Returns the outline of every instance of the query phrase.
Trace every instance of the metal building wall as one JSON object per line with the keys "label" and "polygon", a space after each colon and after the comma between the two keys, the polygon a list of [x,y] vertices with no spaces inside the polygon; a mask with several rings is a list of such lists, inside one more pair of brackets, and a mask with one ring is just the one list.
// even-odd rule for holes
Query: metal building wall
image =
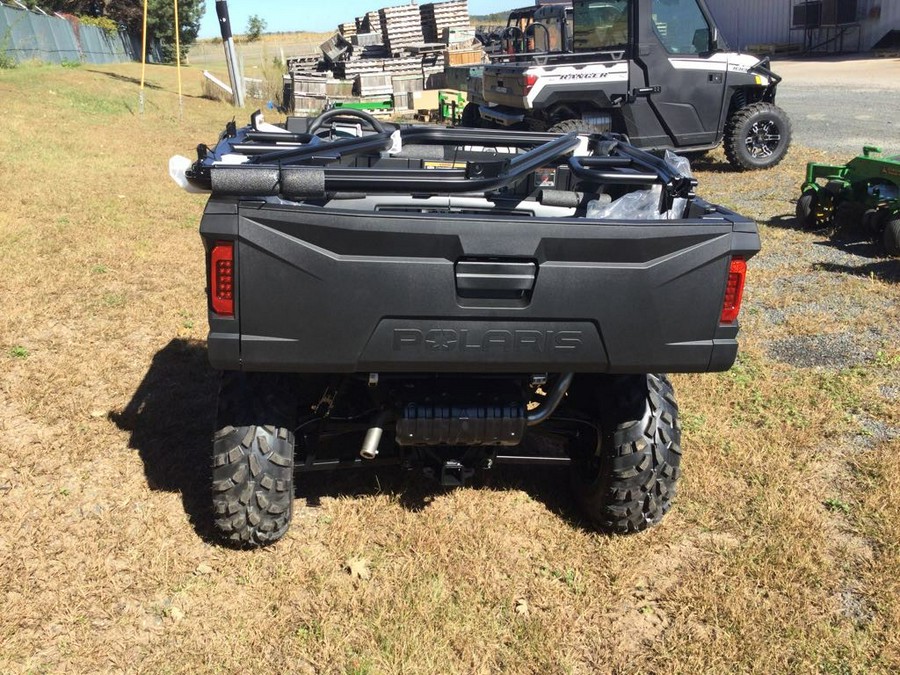
{"label": "metal building wall", "polygon": [[[792,9],[798,0],[705,0],[726,40],[733,49],[744,49],[747,45],[762,44],[800,44],[803,40],[803,32],[790,30]],[[861,50],[868,50],[890,29],[900,30],[900,0],[858,0],[859,33]],[[845,46],[852,49],[856,47],[857,34],[854,30],[847,35]]]}
{"label": "metal building wall", "polygon": [[867,12],[871,12],[877,7],[878,18],[867,19],[862,22],[862,41],[864,49],[869,49],[877,42],[890,30],[900,30],[900,0],[861,0],[861,4],[869,6]]}
{"label": "metal building wall", "polygon": [[[792,0],[705,0],[720,30],[731,48],[741,50],[749,44],[780,43],[787,43],[791,41],[790,25]],[[799,42],[800,36],[794,35],[793,40]]]}

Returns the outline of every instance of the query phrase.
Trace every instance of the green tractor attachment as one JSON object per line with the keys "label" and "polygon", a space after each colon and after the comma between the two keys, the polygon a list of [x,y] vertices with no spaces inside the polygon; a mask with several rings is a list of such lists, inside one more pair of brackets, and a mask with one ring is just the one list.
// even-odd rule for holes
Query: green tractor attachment
{"label": "green tractor attachment", "polygon": [[796,209],[797,222],[804,228],[812,229],[833,225],[840,229],[861,225],[877,239],[881,239],[888,254],[900,257],[900,155],[882,158],[880,148],[865,145],[862,154],[852,159],[845,165],[830,165],[808,162],[806,177]]}

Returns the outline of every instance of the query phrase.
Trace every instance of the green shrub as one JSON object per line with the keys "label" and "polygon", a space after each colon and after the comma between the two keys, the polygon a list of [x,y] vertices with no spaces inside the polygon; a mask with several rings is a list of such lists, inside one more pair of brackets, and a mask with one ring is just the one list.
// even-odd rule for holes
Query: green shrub
{"label": "green shrub", "polygon": [[89,25],[96,26],[102,29],[111,37],[116,36],[118,32],[118,26],[117,22],[107,17],[79,16],[78,19],[84,25]]}

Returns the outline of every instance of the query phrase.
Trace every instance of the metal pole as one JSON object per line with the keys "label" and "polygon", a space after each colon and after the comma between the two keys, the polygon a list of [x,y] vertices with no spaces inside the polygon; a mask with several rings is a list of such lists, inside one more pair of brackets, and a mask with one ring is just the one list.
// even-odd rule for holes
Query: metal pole
{"label": "metal pole", "polygon": [[227,6],[227,0],[216,0],[216,9],[219,21],[222,38],[225,49],[225,55],[231,84],[233,92],[233,102],[236,107],[242,108],[244,105],[242,84],[240,78]]}
{"label": "metal pole", "polygon": [[141,73],[141,77],[139,93],[139,110],[140,114],[144,114],[144,96],[145,78],[147,55],[147,34],[148,12],[148,0],[144,0],[143,7],[142,49],[142,56],[141,60],[142,64]]}
{"label": "metal pole", "polygon": [[176,47],[176,63],[178,87],[179,119],[183,119],[183,98],[182,89],[181,66],[180,41],[180,28],[179,15],[178,0],[174,0],[175,39]]}

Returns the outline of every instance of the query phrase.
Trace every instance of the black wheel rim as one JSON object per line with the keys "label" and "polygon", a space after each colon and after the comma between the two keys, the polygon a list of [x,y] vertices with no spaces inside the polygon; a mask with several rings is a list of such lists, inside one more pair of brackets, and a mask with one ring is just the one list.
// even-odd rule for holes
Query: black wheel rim
{"label": "black wheel rim", "polygon": [[762,119],[754,122],[748,130],[745,142],[747,150],[751,157],[762,160],[772,157],[776,152],[781,143],[781,132],[775,120],[771,119]]}

